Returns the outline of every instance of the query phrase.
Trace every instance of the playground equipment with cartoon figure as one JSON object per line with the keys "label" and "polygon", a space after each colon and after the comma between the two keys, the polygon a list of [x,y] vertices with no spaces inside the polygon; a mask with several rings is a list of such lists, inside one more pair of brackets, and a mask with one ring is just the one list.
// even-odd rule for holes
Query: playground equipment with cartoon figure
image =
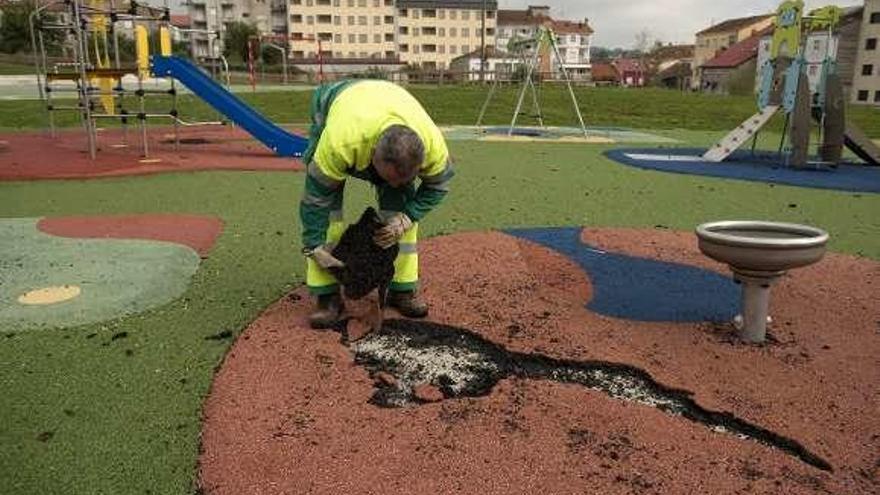
{"label": "playground equipment with cartoon figure", "polygon": [[[280,156],[300,156],[307,146],[307,139],[290,133],[271,122],[187,60],[172,55],[170,12],[167,3],[162,9],[132,1],[124,8],[118,8],[112,0],[67,0],[49,2],[38,6],[31,15],[31,36],[40,95],[45,104],[50,132],[55,135],[54,111],[74,111],[78,113],[87,136],[90,156],[95,159],[97,148],[97,121],[103,119],[118,119],[125,130],[131,117],[138,121],[141,132],[142,154],[148,156],[147,119],[170,119],[174,126],[175,147],[179,145],[178,126],[221,124],[221,122],[185,122],[178,114],[178,92],[175,81],[179,82],[218,111]],[[61,30],[72,44],[73,61],[53,64],[50,71],[43,35],[46,30]],[[123,65],[119,51],[119,22],[133,22],[136,48],[135,64]],[[153,95],[171,95],[172,107],[167,113],[147,113],[145,99]],[[73,90],[77,95],[77,104],[73,106],[56,105],[52,98],[53,93]],[[170,89],[148,89],[143,85],[149,76],[170,78]],[[150,54],[149,31],[155,31],[158,39],[158,54]],[[70,22],[62,22],[50,15],[52,10],[66,9]],[[126,108],[126,96],[133,94],[138,98],[138,108],[134,112]],[[122,85],[125,76],[137,77],[137,89],[132,91]],[[72,81],[76,88],[52,86],[56,81]],[[114,57],[110,60],[111,43]]]}
{"label": "playground equipment with cartoon figure", "polygon": [[[785,0],[777,9],[769,59],[760,69],[760,85],[757,102],[759,111],[748,119],[705,152],[703,159],[712,162],[721,162],[751,139],[754,149],[759,131],[781,110],[785,116],[785,124],[779,150],[787,166],[798,168],[828,166],[836,166],[841,160],[844,145],[867,163],[873,165],[880,165],[880,149],[854,125],[846,122],[844,94],[835,59],[831,56],[831,40],[840,20],[842,10],[834,5],[812,10],[805,17],[803,0]],[[815,32],[827,32],[826,52],[815,93],[811,90],[807,76],[807,64],[804,53],[806,35]],[[812,119],[817,120],[822,141],[819,150],[820,162],[809,162],[809,145]]]}

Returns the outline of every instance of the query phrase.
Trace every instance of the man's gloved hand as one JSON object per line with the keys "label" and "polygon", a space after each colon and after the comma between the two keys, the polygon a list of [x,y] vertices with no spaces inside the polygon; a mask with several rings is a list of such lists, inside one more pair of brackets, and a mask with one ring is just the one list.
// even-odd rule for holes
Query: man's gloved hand
{"label": "man's gloved hand", "polygon": [[306,251],[306,255],[311,258],[321,267],[325,269],[334,268],[341,268],[345,266],[343,262],[336,258],[331,254],[332,246],[327,245],[321,246]]}
{"label": "man's gloved hand", "polygon": [[407,230],[408,231],[414,224],[407,215],[403,213],[397,213],[386,221],[384,226],[375,232],[373,240],[375,244],[383,249],[387,249],[397,243]]}

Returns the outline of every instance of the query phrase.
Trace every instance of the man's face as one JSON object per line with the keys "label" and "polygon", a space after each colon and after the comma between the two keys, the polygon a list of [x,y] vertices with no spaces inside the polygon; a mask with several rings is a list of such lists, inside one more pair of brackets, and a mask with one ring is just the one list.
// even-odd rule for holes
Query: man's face
{"label": "man's face", "polygon": [[416,167],[410,174],[403,174],[392,164],[383,162],[374,156],[373,164],[379,176],[393,188],[398,188],[412,182],[416,176],[418,171]]}

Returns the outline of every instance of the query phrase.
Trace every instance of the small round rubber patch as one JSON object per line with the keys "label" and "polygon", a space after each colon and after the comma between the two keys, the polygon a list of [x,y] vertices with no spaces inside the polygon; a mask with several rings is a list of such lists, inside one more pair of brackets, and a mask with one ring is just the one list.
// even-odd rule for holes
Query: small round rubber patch
{"label": "small round rubber patch", "polygon": [[25,305],[48,305],[63,302],[78,297],[81,293],[80,287],[73,285],[58,286],[46,287],[29,291],[18,297],[18,302]]}

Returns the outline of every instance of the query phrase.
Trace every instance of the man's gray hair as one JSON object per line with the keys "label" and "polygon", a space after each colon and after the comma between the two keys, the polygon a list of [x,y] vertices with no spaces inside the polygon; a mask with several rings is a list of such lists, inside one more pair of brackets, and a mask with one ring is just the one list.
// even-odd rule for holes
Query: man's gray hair
{"label": "man's gray hair", "polygon": [[376,146],[376,157],[379,161],[394,166],[397,171],[406,175],[413,174],[424,161],[425,154],[424,145],[418,135],[411,128],[401,125],[392,125],[383,132]]}

